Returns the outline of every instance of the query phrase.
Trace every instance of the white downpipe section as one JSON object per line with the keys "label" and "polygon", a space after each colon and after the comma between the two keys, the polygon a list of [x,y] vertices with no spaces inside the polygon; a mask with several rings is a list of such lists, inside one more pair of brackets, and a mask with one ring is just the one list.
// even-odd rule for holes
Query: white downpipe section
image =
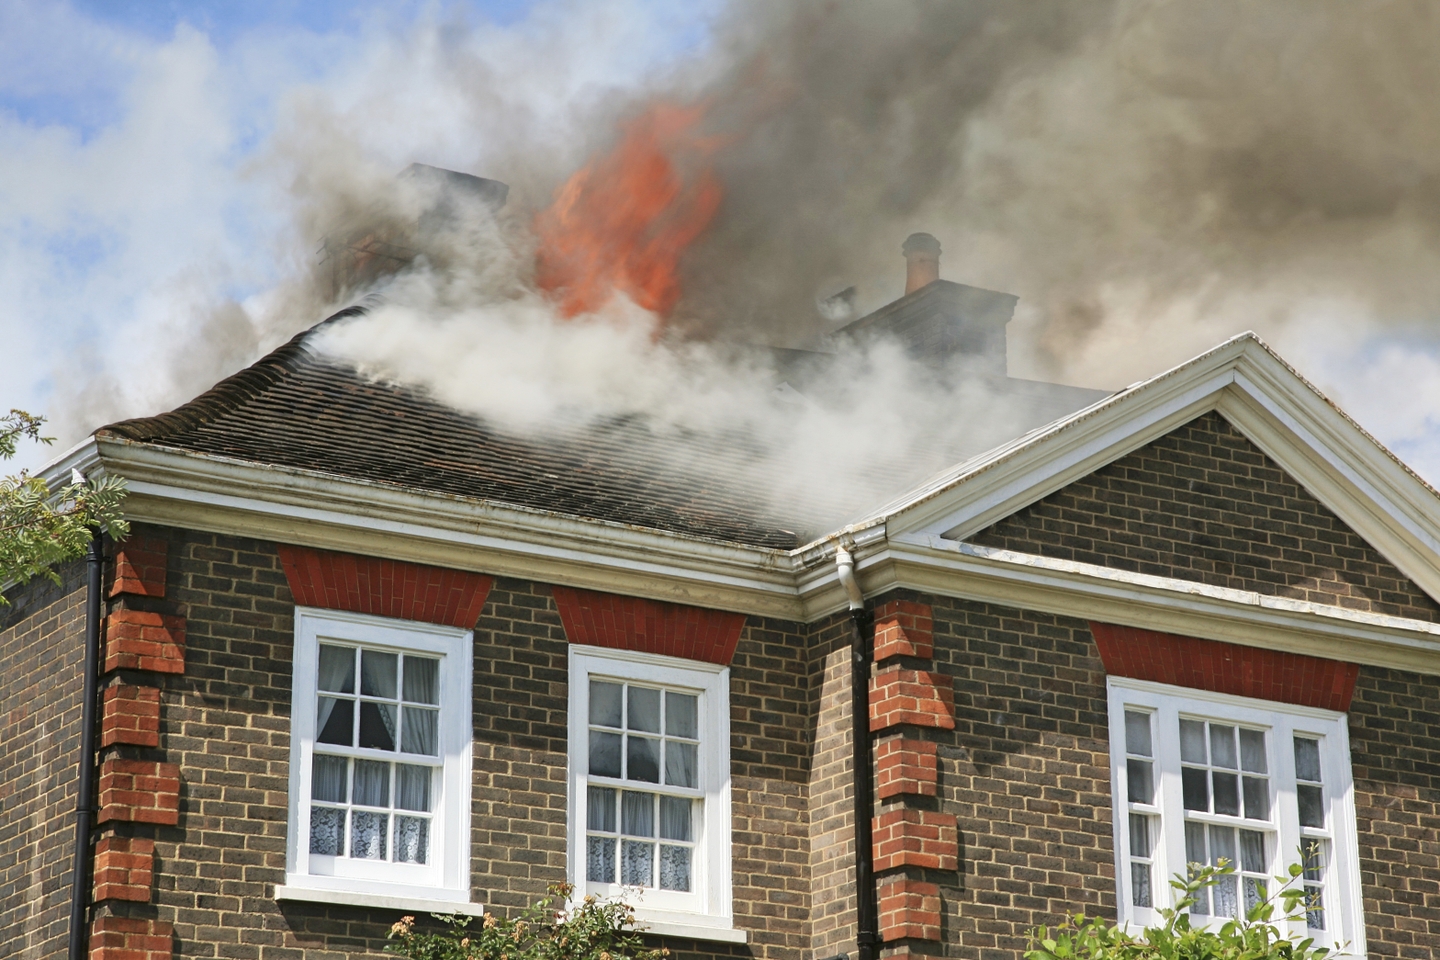
{"label": "white downpipe section", "polygon": [[850,610],[860,610],[864,608],[864,598],[856,577],[853,557],[843,544],[837,546],[835,557],[836,561],[838,579],[846,591]]}

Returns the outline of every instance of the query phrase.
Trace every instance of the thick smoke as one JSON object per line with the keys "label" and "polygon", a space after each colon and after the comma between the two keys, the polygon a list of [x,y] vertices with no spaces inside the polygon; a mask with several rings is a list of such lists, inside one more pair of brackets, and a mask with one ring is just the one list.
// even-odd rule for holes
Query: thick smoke
{"label": "thick smoke", "polygon": [[[791,501],[860,481],[830,467],[847,438],[856,459],[898,449],[923,465],[926,449],[967,452],[996,438],[954,425],[991,422],[1001,434],[1022,426],[974,383],[962,391],[913,374],[894,351],[843,358],[839,370],[855,387],[813,387],[803,399],[773,389],[778,376],[763,357],[725,346],[745,342],[814,347],[838,321],[816,301],[854,284],[861,314],[902,293],[901,239],[920,229],[944,243],[943,277],[1020,295],[1010,334],[1010,373],[1108,389],[1151,375],[1244,329],[1257,329],[1381,434],[1403,444],[1434,429],[1427,415],[1390,422],[1397,403],[1371,401],[1368,390],[1395,390],[1396,375],[1440,384],[1440,362],[1395,346],[1402,334],[1426,345],[1440,289],[1440,112],[1440,4],[1367,1],[1339,4],[1113,0],[798,2],[731,1],[714,21],[710,46],[693,60],[611,84],[580,81],[594,45],[628,35],[601,14],[579,28],[555,16],[533,32],[476,39],[457,27],[420,32],[367,65],[342,96],[296,95],[258,168],[285,171],[294,213],[293,280],[230,316],[224,350],[194,349],[172,403],[191,395],[195,372],[234,366],[365,291],[336,292],[310,253],[333,224],[371,217],[380,225],[415,213],[389,189],[394,172],[417,158],[508,181],[512,199],[499,220],[426,255],[382,291],[385,306],[326,337],[326,348],[523,430],[581,411],[650,413],[662,427],[748,430],[773,449]],[[703,105],[724,198],[715,220],[682,261],[685,294],[662,335],[651,318],[619,301],[604,315],[564,324],[533,289],[533,218],[568,174],[618,135],[618,123],[657,101]],[[406,146],[403,111],[416,112],[428,151]],[[434,150],[441,125],[475,133]]]}

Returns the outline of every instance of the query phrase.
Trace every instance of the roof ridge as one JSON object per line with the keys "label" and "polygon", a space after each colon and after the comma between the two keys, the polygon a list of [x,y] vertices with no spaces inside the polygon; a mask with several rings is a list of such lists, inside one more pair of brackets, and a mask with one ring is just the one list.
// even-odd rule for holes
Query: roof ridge
{"label": "roof ridge", "polygon": [[366,306],[356,305],[342,310],[307,328],[257,361],[218,382],[208,390],[172,410],[148,417],[131,418],[103,426],[94,431],[95,436],[117,436],[136,441],[156,440],[205,424],[234,409],[242,402],[257,395],[297,370],[311,355],[305,344],[305,339],[321,327],[348,318],[368,313]]}

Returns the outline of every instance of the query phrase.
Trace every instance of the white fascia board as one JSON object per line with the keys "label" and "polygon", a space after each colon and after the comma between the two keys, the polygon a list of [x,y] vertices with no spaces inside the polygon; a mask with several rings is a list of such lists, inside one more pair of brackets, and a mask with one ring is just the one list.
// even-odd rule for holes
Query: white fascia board
{"label": "white fascia board", "polygon": [[1440,624],[1368,613],[1170,578],[1131,573],[1093,565],[970,545],[935,535],[892,535],[885,551],[872,560],[866,590],[904,588],[1090,620],[1429,674],[1440,674]]}
{"label": "white fascia board", "polygon": [[707,540],[472,499],[412,491],[386,485],[155,447],[131,441],[101,438],[99,453],[111,472],[126,477],[130,492],[125,509],[130,520],[285,542],[722,609],[794,619],[802,613],[791,571],[793,561],[787,552]]}

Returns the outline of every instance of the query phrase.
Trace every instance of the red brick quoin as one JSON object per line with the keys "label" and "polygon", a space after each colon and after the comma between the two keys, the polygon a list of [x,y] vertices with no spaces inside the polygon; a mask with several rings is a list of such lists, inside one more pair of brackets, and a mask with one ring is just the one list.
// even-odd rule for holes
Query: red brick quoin
{"label": "red brick quoin", "polygon": [[121,608],[107,617],[105,672],[127,669],[179,674],[184,672],[185,622],[184,617]]}
{"label": "red brick quoin", "polygon": [[924,810],[900,809],[884,812],[874,819],[873,835],[874,851],[874,871],[879,872],[905,867],[950,871],[958,869],[958,843],[957,818],[953,815]]}
{"label": "red brick quoin", "polygon": [[122,744],[156,747],[159,742],[160,708],[160,690],[154,687],[118,685],[105,688],[102,698],[101,747]]}
{"label": "red brick quoin", "polygon": [[877,663],[893,656],[907,656],[919,658],[930,658],[933,653],[933,620],[931,605],[901,600],[893,600],[880,605],[875,612],[874,658]]}
{"label": "red brick quoin", "polygon": [[953,677],[939,673],[897,668],[880,670],[871,681],[871,711],[870,730],[875,732],[906,724],[943,729],[954,729],[954,700]]}
{"label": "red brick quoin", "polygon": [[98,917],[94,922],[90,939],[90,960],[171,960],[173,948],[173,926],[170,922],[113,916]]}
{"label": "red brick quoin", "polygon": [[903,939],[916,939],[937,941],[941,939],[941,903],[939,888],[936,884],[901,878],[882,883],[878,892],[879,924],[882,939],[887,942]]}
{"label": "red brick quoin", "polygon": [[281,544],[277,550],[295,602],[300,605],[376,615],[383,617],[448,625],[466,629],[474,628],[494,581],[488,576],[438,567]]}
{"label": "red brick quoin", "polygon": [[553,592],[567,638],[571,643],[651,653],[726,665],[731,662],[745,621],[745,615],[677,604],[556,586]]}
{"label": "red brick quoin", "polygon": [[1108,674],[1246,697],[1329,709],[1341,712],[1348,711],[1360,668],[1356,664],[1261,648],[1092,622],[1090,627]]}
{"label": "red brick quoin", "polygon": [[94,901],[111,900],[149,902],[153,878],[154,840],[116,837],[106,837],[99,840],[95,849],[94,874]]}
{"label": "red brick quoin", "polygon": [[165,595],[166,566],[168,543],[164,538],[143,536],[137,534],[117,546],[114,578],[109,597],[125,594],[160,598]]}
{"label": "red brick quoin", "polygon": [[929,742],[899,738],[882,740],[875,748],[878,794],[881,799],[902,795],[935,796],[937,792],[938,770],[937,745]]}
{"label": "red brick quoin", "polygon": [[99,782],[99,798],[100,810],[98,822],[119,821],[141,822],[173,825],[178,822],[180,771],[176,764],[142,760],[108,759],[101,766]]}

